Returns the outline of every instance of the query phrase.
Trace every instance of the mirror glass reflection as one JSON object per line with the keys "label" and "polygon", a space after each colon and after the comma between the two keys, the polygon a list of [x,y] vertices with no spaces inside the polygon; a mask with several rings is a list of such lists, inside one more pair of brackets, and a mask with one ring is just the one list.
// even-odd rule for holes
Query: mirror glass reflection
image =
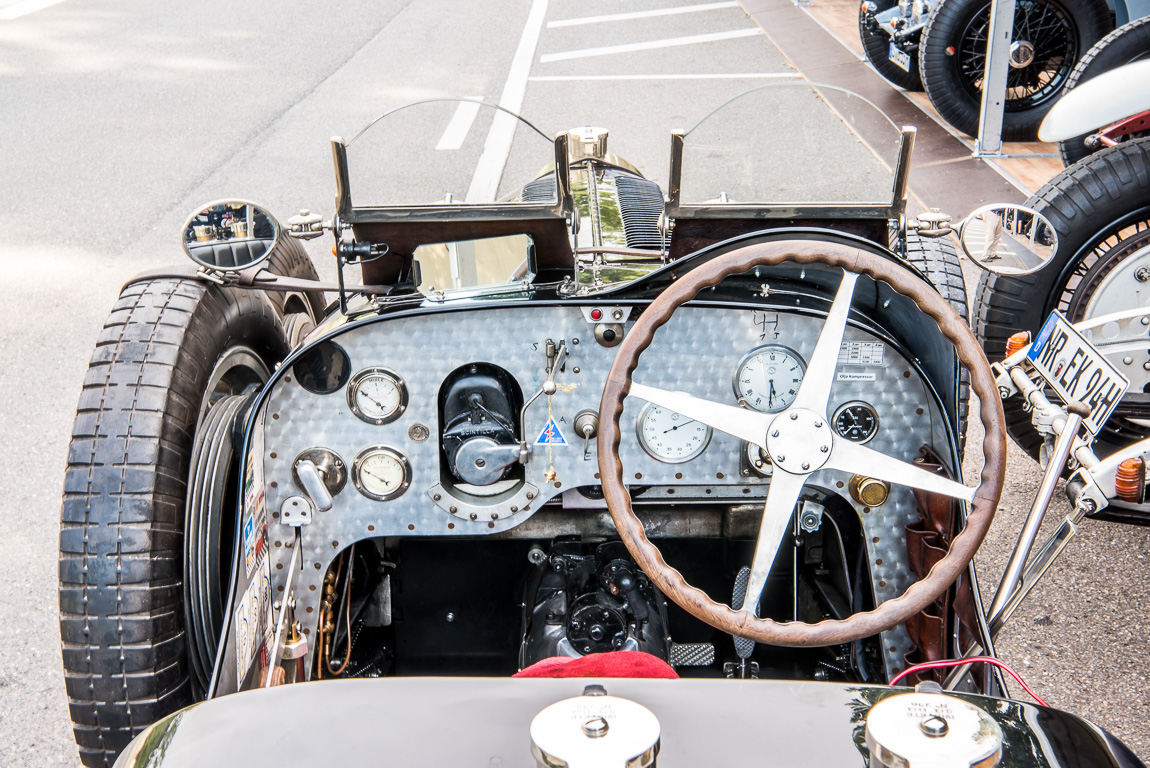
{"label": "mirror glass reflection", "polygon": [[245,201],[227,200],[209,204],[190,217],[184,226],[182,244],[187,255],[196,263],[211,270],[224,271],[242,270],[262,262],[267,258],[279,237],[280,229],[273,216],[261,207]]}
{"label": "mirror glass reflection", "polygon": [[1002,275],[1024,275],[1038,271],[1052,258],[1057,249],[1057,235],[1052,224],[1044,216],[1025,206],[996,204],[980,208],[969,215],[960,228],[960,239],[964,250],[971,259],[984,269]]}

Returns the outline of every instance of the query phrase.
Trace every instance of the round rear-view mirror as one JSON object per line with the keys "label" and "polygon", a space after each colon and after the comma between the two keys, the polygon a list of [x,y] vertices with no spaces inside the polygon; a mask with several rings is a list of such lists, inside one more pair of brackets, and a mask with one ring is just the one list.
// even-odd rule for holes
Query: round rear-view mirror
{"label": "round rear-view mirror", "polygon": [[281,229],[274,217],[260,206],[241,200],[223,200],[208,204],[190,216],[184,226],[181,240],[184,251],[195,263],[211,271],[224,272],[237,272],[259,264],[267,259],[278,240]]}
{"label": "round rear-view mirror", "polygon": [[1022,205],[993,204],[976,209],[962,223],[959,230],[959,238],[966,254],[982,268],[1000,275],[1026,275],[1040,270],[1056,253],[1058,242],[1057,234],[1050,221],[1032,209]]}

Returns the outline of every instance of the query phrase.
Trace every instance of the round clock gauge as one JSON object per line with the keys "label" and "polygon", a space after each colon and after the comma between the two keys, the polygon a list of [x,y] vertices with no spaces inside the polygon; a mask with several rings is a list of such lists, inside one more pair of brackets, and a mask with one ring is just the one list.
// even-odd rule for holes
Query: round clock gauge
{"label": "round clock gauge", "polygon": [[796,351],[781,345],[767,345],[751,350],[742,360],[735,371],[734,388],[737,398],[753,409],[766,412],[777,412],[785,409],[795,400],[805,372],[805,363]]}

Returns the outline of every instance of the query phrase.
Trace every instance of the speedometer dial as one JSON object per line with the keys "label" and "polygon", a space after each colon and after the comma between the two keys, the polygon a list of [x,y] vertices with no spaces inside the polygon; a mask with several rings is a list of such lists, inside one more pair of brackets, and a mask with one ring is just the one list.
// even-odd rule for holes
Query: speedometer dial
{"label": "speedometer dial", "polygon": [[637,432],[640,444],[647,453],[658,460],[667,463],[681,463],[691,460],[703,452],[711,439],[712,431],[709,426],[649,402],[640,412],[638,419]]}
{"label": "speedometer dial", "polygon": [[384,368],[373,367],[364,369],[356,373],[348,384],[347,395],[349,405],[353,413],[362,420],[370,424],[381,425],[389,423],[399,418],[406,408],[408,396],[404,382],[397,374]]}
{"label": "speedometer dial", "polygon": [[796,351],[781,345],[768,345],[751,350],[742,360],[736,370],[734,381],[735,395],[753,409],[766,412],[776,412],[785,409],[795,400],[805,372],[805,363]]}

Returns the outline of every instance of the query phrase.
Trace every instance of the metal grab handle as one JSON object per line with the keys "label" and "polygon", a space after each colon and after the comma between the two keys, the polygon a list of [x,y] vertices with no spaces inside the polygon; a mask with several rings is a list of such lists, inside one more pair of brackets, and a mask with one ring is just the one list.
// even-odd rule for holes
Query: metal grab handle
{"label": "metal grab handle", "polygon": [[333,505],[333,498],[324,481],[322,473],[312,461],[304,459],[298,462],[295,468],[301,484],[311,503],[318,511],[329,511]]}

